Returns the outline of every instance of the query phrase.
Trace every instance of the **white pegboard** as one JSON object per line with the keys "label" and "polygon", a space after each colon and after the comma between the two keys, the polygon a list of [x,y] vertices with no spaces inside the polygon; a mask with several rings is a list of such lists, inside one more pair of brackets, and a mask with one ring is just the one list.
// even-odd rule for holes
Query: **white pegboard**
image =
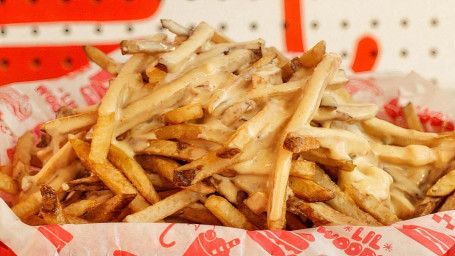
{"label": "white pegboard", "polygon": [[149,36],[154,33],[162,31],[159,20],[163,18],[172,19],[188,27],[197,25],[201,21],[205,21],[234,39],[239,40],[250,40],[265,36],[268,44],[282,48],[282,23],[281,2],[277,1],[249,0],[245,1],[229,0],[168,0],[163,2],[157,12],[153,16],[146,20],[126,22],[106,22],[90,23],[84,22],[60,23],[22,24],[15,24],[3,26],[4,31],[0,37],[0,46],[35,45],[90,43],[107,43],[128,38],[137,38]]}
{"label": "white pegboard", "polygon": [[[361,35],[368,34],[377,39],[380,51],[374,71],[382,72],[389,71],[395,71],[408,72],[414,70],[431,80],[446,88],[455,90],[455,77],[452,70],[455,65],[455,50],[454,45],[455,39],[448,36],[455,33],[455,18],[453,14],[455,7],[455,1],[395,1],[391,0],[377,1],[339,1],[329,0],[325,1],[309,0],[305,2],[305,26],[307,41],[310,45],[321,39],[327,40],[329,48],[337,52],[347,52],[346,60],[350,65],[354,53],[356,42]],[[348,26],[343,26],[343,22],[347,22]],[[318,23],[316,29],[312,24]]]}
{"label": "white pegboard", "polygon": [[[379,53],[373,71],[377,72],[394,71],[409,72],[414,70],[446,89],[455,90],[455,77],[452,70],[455,65],[455,39],[450,36],[455,34],[455,1],[444,0],[436,1],[427,0],[415,1],[410,0],[402,1],[385,0],[381,1],[340,0],[301,0],[300,4],[302,11],[302,32],[305,47],[309,47],[322,39],[326,41],[329,50],[343,54],[347,69],[351,66],[355,53],[357,40],[363,35],[369,35],[375,39],[379,46]],[[157,12],[151,17],[145,20],[126,22],[65,22],[30,24],[0,25],[0,47],[24,45],[61,45],[113,43],[123,39],[146,37],[161,30],[159,20],[163,18],[171,18],[187,26],[193,26],[203,19],[235,40],[248,40],[260,37],[266,40],[267,44],[286,51],[284,31],[285,12],[283,7],[286,0],[278,1],[251,0],[163,0]]]}

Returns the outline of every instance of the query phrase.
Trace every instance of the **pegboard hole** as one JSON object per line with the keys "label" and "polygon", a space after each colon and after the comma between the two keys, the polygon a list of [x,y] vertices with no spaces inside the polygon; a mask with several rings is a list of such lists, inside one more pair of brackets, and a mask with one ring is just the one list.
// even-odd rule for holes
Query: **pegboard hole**
{"label": "pegboard hole", "polygon": [[437,57],[438,53],[438,49],[436,48],[431,48],[429,51],[429,53],[430,57],[434,58]]}
{"label": "pegboard hole", "polygon": [[69,26],[65,26],[63,30],[63,33],[67,35],[71,34],[71,28]]}
{"label": "pegboard hole", "polygon": [[318,21],[312,21],[311,23],[311,27],[312,29],[316,29],[320,26],[319,25]]}
{"label": "pegboard hole", "polygon": [[407,28],[409,26],[409,22],[407,18],[402,18],[400,22],[400,24],[403,28]]}
{"label": "pegboard hole", "polygon": [[257,22],[251,22],[249,26],[251,31],[254,31],[258,29],[258,26]]}
{"label": "pegboard hole", "polygon": [[2,59],[0,62],[0,67],[3,69],[7,69],[9,66],[9,60],[7,59]]}
{"label": "pegboard hole", "polygon": [[340,52],[342,58],[345,59],[348,57],[348,52],[345,50],[344,50]]}
{"label": "pegboard hole", "polygon": [[191,29],[189,30],[194,30],[196,26],[197,25],[193,23],[189,23],[187,26],[187,28]]}
{"label": "pegboard hole", "polygon": [[132,33],[134,30],[134,26],[132,24],[128,24],[126,28],[127,33]]}
{"label": "pegboard hole", "polygon": [[2,36],[6,36],[6,28],[3,26],[1,26],[0,29],[0,35]]}
{"label": "pegboard hole", "polygon": [[97,34],[101,34],[102,33],[102,29],[101,25],[96,25],[94,32]]}
{"label": "pegboard hole", "polygon": [[375,28],[379,26],[379,21],[376,19],[372,19],[370,22],[370,26],[373,28]]}
{"label": "pegboard hole", "polygon": [[219,29],[222,31],[226,31],[227,29],[227,24],[223,22],[224,23],[220,23],[219,25]]}
{"label": "pegboard hole", "polygon": [[435,27],[439,25],[439,19],[435,17],[431,19],[430,20],[430,26]]}
{"label": "pegboard hole", "polygon": [[343,29],[347,29],[349,26],[349,22],[346,20],[342,20],[340,24],[341,28]]}
{"label": "pegboard hole", "polygon": [[73,63],[73,62],[72,58],[68,57],[66,57],[65,59],[64,57],[63,63],[63,67],[66,69],[70,69],[72,67]]}
{"label": "pegboard hole", "polygon": [[32,27],[31,33],[33,36],[37,36],[39,34],[39,30],[38,27]]}
{"label": "pegboard hole", "polygon": [[402,58],[406,58],[408,55],[408,50],[406,49],[401,49],[400,51],[400,55]]}
{"label": "pegboard hole", "polygon": [[31,60],[31,64],[30,62],[32,68],[34,69],[38,69],[41,65],[41,60],[39,58],[35,58]]}
{"label": "pegboard hole", "polygon": [[377,57],[378,52],[374,50],[371,50],[369,53],[371,57],[375,58],[376,57]]}

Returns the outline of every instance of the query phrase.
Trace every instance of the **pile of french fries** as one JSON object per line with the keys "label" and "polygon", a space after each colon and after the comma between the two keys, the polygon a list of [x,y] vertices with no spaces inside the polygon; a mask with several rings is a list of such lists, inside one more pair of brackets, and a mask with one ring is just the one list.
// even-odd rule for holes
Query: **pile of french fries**
{"label": "pile of french fries", "polygon": [[325,43],[321,41],[298,58],[289,59],[272,47],[266,47],[262,39],[244,42],[234,42],[204,22],[190,30],[172,20],[162,20],[162,26],[172,34],[159,33],[146,40],[127,40],[120,43],[121,52],[132,56],[124,63],[118,63],[94,47],[84,46],[88,58],[113,75],[109,89],[99,105],[79,109],[61,108],[55,119],[43,124],[41,141],[35,145],[33,135],[27,132],[18,141],[12,165],[0,167],[0,190],[13,195],[12,210],[24,222],[31,225],[106,222],[184,222],[226,226],[250,230],[261,229],[299,229],[322,225],[388,225],[400,220],[455,208],[455,171],[452,167],[455,154],[454,133],[425,133],[411,104],[404,109],[409,130],[375,118],[378,108],[375,104],[356,104],[344,88],[347,79],[340,67],[341,58],[337,54],[327,53]]}

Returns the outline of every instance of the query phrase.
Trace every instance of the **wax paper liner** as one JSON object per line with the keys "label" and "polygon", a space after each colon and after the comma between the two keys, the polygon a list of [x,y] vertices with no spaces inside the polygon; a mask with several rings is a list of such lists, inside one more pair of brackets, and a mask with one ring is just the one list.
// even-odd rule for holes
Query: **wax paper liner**
{"label": "wax paper liner", "polygon": [[[455,255],[455,223],[455,211],[443,212],[397,223],[384,227],[361,227],[349,226],[321,227],[296,231],[248,231],[224,227],[190,224],[148,223],[139,224],[131,223],[116,223],[65,225],[50,225],[34,227],[23,224],[14,214],[3,200],[10,201],[11,196],[1,192],[0,209],[0,255],[111,255],[115,256],[148,255],[328,255]],[[39,124],[55,117],[54,112],[61,106],[81,107],[97,103],[105,92],[111,75],[92,65],[62,78],[44,81],[21,83],[0,87],[0,165],[10,163],[17,138],[27,130],[32,130],[38,138]],[[418,111],[420,119],[428,131],[438,131],[453,130],[453,117],[450,113],[455,113],[455,103],[452,96],[442,91],[415,73],[405,74],[367,74],[353,76],[346,87],[358,102],[374,102],[382,106],[378,116],[405,127],[401,107],[412,100]]]}

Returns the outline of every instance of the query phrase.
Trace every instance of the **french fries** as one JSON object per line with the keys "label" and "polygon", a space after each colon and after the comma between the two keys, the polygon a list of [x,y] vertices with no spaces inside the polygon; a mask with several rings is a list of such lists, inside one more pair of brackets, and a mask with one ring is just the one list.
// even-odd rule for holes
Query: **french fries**
{"label": "french fries", "polygon": [[239,228],[249,230],[253,230],[258,229],[252,223],[248,221],[246,217],[237,209],[233,206],[225,199],[216,195],[212,195],[206,199],[205,206],[225,225],[231,227]]}
{"label": "french fries", "polygon": [[30,170],[31,152],[33,145],[34,136],[31,132],[27,132],[20,137],[17,143],[15,153],[14,152],[12,167],[13,165],[13,178],[17,180],[20,184],[24,176],[29,175]]}
{"label": "french fries", "polygon": [[100,203],[94,200],[90,200],[84,199],[86,200],[81,200],[67,206],[68,207],[63,208],[63,211],[65,215],[70,215],[75,217],[79,217],[86,213],[87,211],[96,207],[101,204]]}
{"label": "french fries", "polygon": [[[102,180],[105,185],[111,189],[114,193],[119,194],[136,194],[138,193],[136,189],[117,168],[114,167],[110,162],[106,161],[102,163],[97,163],[89,157],[90,148],[89,144],[79,139],[70,139],[70,142],[79,158],[83,164]],[[149,205],[146,201],[141,195],[137,195],[134,199],[129,206],[134,211],[139,211],[145,208]]]}
{"label": "french fries", "polygon": [[83,216],[83,218],[89,221],[94,222],[108,222],[113,220],[121,214],[121,213],[126,207],[136,196],[136,194],[118,194],[101,204],[97,206],[87,210],[87,211]]}
{"label": "french fries", "polygon": [[356,188],[352,184],[348,184],[345,189],[347,194],[352,198],[361,209],[369,213],[373,216],[384,225],[389,225],[399,221],[401,220],[389,209],[382,204],[372,195],[362,193]]}
{"label": "french fries", "polygon": [[155,222],[159,221],[192,204],[201,199],[206,195],[200,193],[185,189],[161,200],[153,205],[148,207],[143,210],[133,214],[126,216],[124,220],[126,222]]}
{"label": "french fries", "polygon": [[49,186],[43,185],[40,190],[41,190],[42,200],[41,208],[40,212],[47,224],[64,224],[69,223],[64,214],[62,207],[58,198],[54,190]]}
{"label": "french fries", "polygon": [[314,224],[315,226],[330,225],[341,225],[345,224],[354,225],[361,225],[364,223],[360,221],[335,210],[327,205],[321,202],[313,203],[307,203],[294,197],[290,197],[287,201],[288,206],[291,212],[298,215],[303,215],[310,219]]}
{"label": "french fries", "polygon": [[296,197],[298,197],[308,202],[318,202],[327,201],[332,199],[336,196],[330,189],[325,188],[311,180],[294,177],[290,177],[289,182],[289,186],[292,190]]}
{"label": "french fries", "polygon": [[202,105],[198,103],[190,105],[184,106],[168,112],[164,115],[166,122],[170,123],[171,124],[175,124],[184,123],[184,122],[203,117],[203,111],[201,106]]}
{"label": "french fries", "polygon": [[301,229],[323,225],[353,225],[372,226],[389,225],[400,220],[455,208],[455,137],[453,132],[436,134],[423,132],[412,104],[403,108],[410,129],[401,128],[375,117],[379,108],[374,104],[355,103],[343,87],[348,78],[340,67],[341,57],[333,53],[327,53],[325,42],[321,41],[302,55],[291,60],[259,39],[243,42],[234,42],[203,21],[191,30],[171,20],[162,19],[162,26],[176,36],[168,38],[163,32],[143,40],[123,40],[120,45],[123,54],[132,55],[125,63],[118,63],[94,47],[84,46],[88,58],[113,75],[109,89],[100,104],[82,109],[62,108],[52,120],[41,125],[42,140],[35,146],[32,133],[26,133],[20,138],[11,165],[0,167],[0,191],[13,195],[12,210],[23,221],[32,225],[105,222],[181,222],[220,225],[250,230],[263,229]]}
{"label": "french fries", "polygon": [[117,75],[119,68],[119,64],[117,63],[103,52],[97,48],[92,46],[86,45],[83,48],[83,49],[86,55],[89,59],[108,72],[113,75]]}
{"label": "french fries", "polygon": [[127,155],[119,148],[111,144],[110,150],[108,156],[108,160],[112,162],[114,166],[121,170],[123,173],[131,182],[144,198],[151,204],[158,202],[159,198],[151,182],[147,177],[144,170],[142,168],[135,160]]}
{"label": "french fries", "polygon": [[142,154],[148,154],[152,155],[163,156],[185,161],[192,161],[198,159],[203,156],[207,154],[207,152],[205,149],[192,146],[184,143],[166,140],[149,140],[147,147],[135,153]]}
{"label": "french fries", "polygon": [[406,121],[407,124],[409,129],[412,129],[417,131],[424,132],[424,131],[423,127],[412,103],[411,102],[406,105],[406,106],[402,108]]}
{"label": "french fries", "polygon": [[428,190],[427,195],[430,196],[434,197],[441,196],[446,196],[452,193],[455,188],[455,168],[454,170],[450,170],[446,175],[442,177]]}
{"label": "french fries", "polygon": [[7,193],[12,194],[16,194],[19,190],[17,183],[15,182],[13,178],[6,174],[2,173],[0,173],[0,190]]}

